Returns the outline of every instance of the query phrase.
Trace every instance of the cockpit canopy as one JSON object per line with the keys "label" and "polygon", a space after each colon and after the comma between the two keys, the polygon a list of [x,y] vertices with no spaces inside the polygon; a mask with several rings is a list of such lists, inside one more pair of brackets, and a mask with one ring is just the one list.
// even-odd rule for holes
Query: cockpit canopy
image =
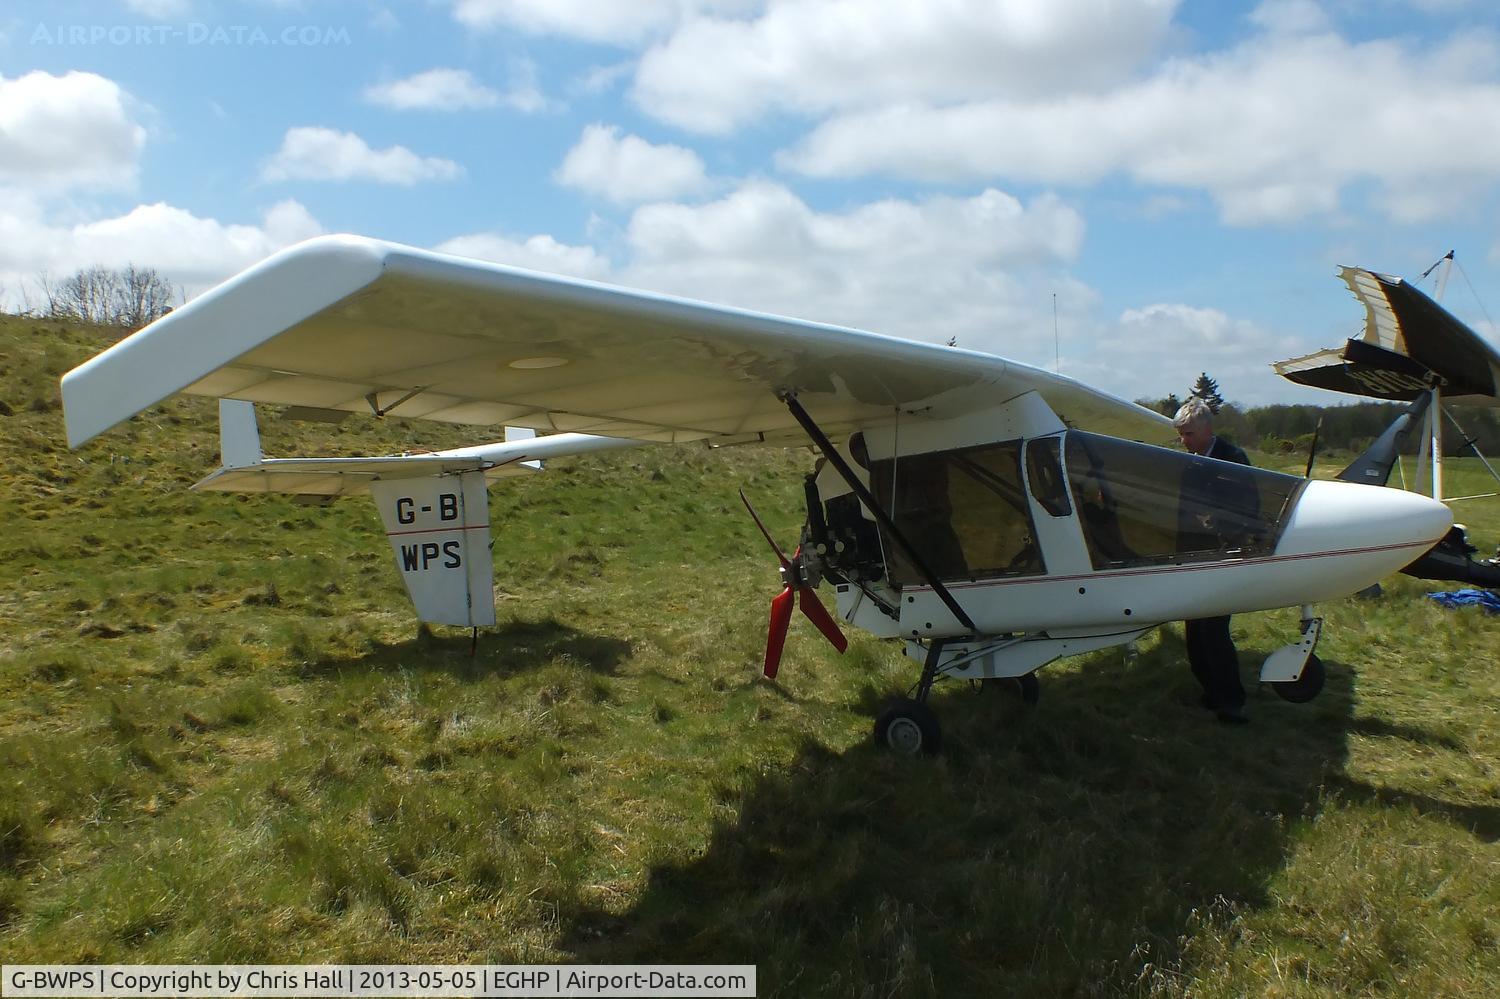
{"label": "cockpit canopy", "polygon": [[[1297,477],[1076,430],[1063,434],[870,461],[870,487],[940,580],[959,581],[1046,574],[1046,554],[1037,543],[1036,518],[1075,518],[1094,570],[1252,558],[1270,555],[1304,480]],[[879,533],[887,582],[898,587],[925,583],[925,579],[884,530]],[[829,524],[849,517],[828,504]],[[868,566],[871,552],[848,551],[848,561],[860,556]],[[866,542],[851,547],[865,549],[877,536],[870,523]]]}
{"label": "cockpit canopy", "polygon": [[1273,552],[1286,516],[1305,480],[1298,477],[1080,431],[1067,433],[1067,476],[1079,510],[1080,522],[1094,569],[1263,557]]}

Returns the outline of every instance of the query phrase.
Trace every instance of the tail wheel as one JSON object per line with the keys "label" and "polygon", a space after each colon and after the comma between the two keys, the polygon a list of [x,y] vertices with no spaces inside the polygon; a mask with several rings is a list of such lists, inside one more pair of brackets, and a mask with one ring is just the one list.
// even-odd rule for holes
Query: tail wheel
{"label": "tail wheel", "polygon": [[941,749],[941,731],[935,714],[923,704],[909,699],[900,699],[882,712],[875,722],[874,731],[875,742],[879,746],[907,756],[932,755]]}
{"label": "tail wheel", "polygon": [[1322,661],[1316,654],[1309,654],[1300,677],[1295,680],[1269,684],[1281,698],[1291,703],[1305,703],[1310,701],[1320,693],[1324,686],[1326,678],[1326,670]]}
{"label": "tail wheel", "polygon": [[1034,671],[1017,677],[994,678],[983,681],[983,689],[996,689],[1006,693],[1013,692],[1018,693],[1022,701],[1028,705],[1034,705],[1039,702],[1040,688],[1038,677]]}

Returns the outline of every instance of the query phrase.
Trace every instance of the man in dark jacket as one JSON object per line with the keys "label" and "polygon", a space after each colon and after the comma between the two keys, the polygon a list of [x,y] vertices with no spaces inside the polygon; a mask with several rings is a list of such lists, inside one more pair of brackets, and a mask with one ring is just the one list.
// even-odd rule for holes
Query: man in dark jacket
{"label": "man in dark jacket", "polygon": [[[1195,462],[1183,472],[1180,491],[1178,553],[1216,551],[1225,557],[1245,543],[1244,531],[1256,518],[1259,503],[1256,487],[1248,477],[1226,472],[1211,462]],[[1185,636],[1190,668],[1204,690],[1202,701],[1222,722],[1233,724],[1249,721],[1245,709],[1246,695],[1240,677],[1237,653],[1230,631],[1229,615],[1185,621]],[[1200,399],[1194,396],[1180,408],[1173,421],[1184,448],[1193,454],[1241,465],[1250,465],[1243,450],[1213,434],[1211,409]]]}

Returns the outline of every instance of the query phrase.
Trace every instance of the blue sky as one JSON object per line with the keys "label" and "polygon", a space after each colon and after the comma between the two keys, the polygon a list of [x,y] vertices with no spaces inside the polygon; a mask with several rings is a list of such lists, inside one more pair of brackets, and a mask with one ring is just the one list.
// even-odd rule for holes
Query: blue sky
{"label": "blue sky", "polygon": [[1450,248],[1458,257],[1443,302],[1494,340],[1500,305],[1500,15],[1490,0],[1268,0],[1257,4],[1124,0],[436,0],[419,3],[165,0],[78,3],[20,1],[0,10],[0,297],[12,307],[36,296],[36,280],[94,264],[155,266],[194,294],[287,244],[323,232],[347,231],[588,278],[994,352],[1070,375],[1130,398],[1185,392],[1201,369],[1241,403],[1342,400],[1278,381],[1267,364],[1357,334],[1363,313],[1334,275],[1341,263],[1415,277]]}

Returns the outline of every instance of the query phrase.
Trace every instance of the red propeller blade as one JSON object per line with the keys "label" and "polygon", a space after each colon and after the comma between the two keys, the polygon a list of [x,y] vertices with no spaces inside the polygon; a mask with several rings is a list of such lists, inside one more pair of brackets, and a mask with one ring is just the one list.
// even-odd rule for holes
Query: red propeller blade
{"label": "red propeller blade", "polygon": [[775,597],[772,601],[763,675],[768,679],[775,679],[778,669],[795,599],[793,589],[788,587]]}
{"label": "red propeller blade", "polygon": [[841,655],[847,648],[847,640],[834,620],[811,587],[801,587],[798,591],[800,597],[798,604],[803,614],[810,620]]}
{"label": "red propeller blade", "polygon": [[787,586],[772,601],[763,675],[768,679],[776,679],[794,605],[800,607],[803,613],[841,654],[847,649],[847,641],[833,618],[822,604],[811,586],[794,587],[792,583],[797,577],[793,571],[793,563],[774,540],[743,491],[739,492],[740,498],[758,528],[776,555],[783,569]]}

